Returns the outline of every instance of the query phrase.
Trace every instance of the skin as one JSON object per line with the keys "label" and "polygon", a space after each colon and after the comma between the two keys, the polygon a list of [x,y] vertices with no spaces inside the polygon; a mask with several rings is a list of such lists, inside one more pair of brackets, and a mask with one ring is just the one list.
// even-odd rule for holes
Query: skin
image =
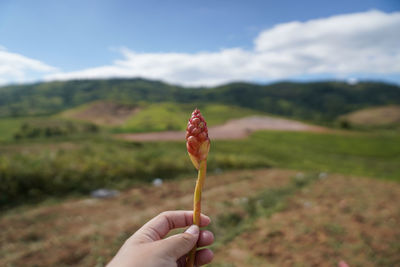
{"label": "skin", "polygon": [[[129,238],[125,242],[116,255],[106,267],[157,267],[164,266],[168,267],[177,266],[185,266],[185,261],[186,255],[197,243],[197,247],[202,247],[211,245],[214,240],[214,236],[210,231],[204,230],[200,231],[198,226],[193,225],[193,211],[168,211],[160,214],[149,221]],[[196,252],[195,266],[200,266],[211,262],[213,257],[213,252],[208,249],[201,249]],[[187,227],[190,226],[184,233],[178,234],[164,238],[172,229]],[[200,227],[206,226],[211,222],[208,216],[201,214],[200,219]]]}

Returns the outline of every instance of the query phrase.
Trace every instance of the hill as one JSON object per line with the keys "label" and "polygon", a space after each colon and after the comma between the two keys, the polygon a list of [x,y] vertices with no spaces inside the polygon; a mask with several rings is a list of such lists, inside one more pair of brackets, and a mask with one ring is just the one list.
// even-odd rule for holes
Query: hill
{"label": "hill", "polygon": [[391,105],[393,106],[374,107],[355,111],[340,117],[340,121],[343,123],[346,122],[351,125],[368,127],[381,126],[391,126],[400,125],[400,106]]}
{"label": "hill", "polygon": [[132,116],[140,111],[140,108],[134,105],[130,105],[117,103],[112,101],[96,101],[91,103],[80,106],[76,108],[70,109],[63,112],[59,115],[63,118],[87,121],[97,125],[104,126],[116,126],[121,125]]}
{"label": "hill", "polygon": [[131,105],[143,102],[171,102],[197,105],[214,103],[231,105],[254,109],[258,111],[322,123],[331,122],[339,116],[363,108],[386,105],[400,105],[400,86],[378,82],[361,82],[355,85],[351,85],[343,82],[319,82],[305,83],[283,82],[266,85],[262,85],[246,83],[233,83],[213,88],[186,88],[155,81],[140,79],[110,79],[108,80],[86,80],[59,82],[49,82],[25,85],[8,86],[0,88],[0,117],[43,115],[53,114],[59,112],[98,100],[112,100]]}
{"label": "hill", "polygon": [[[62,118],[76,120],[93,123],[100,126],[106,126],[114,132],[144,132],[176,130],[184,130],[187,125],[188,116],[190,115],[194,108],[193,104],[188,104],[172,102],[145,103],[133,104],[122,104],[121,102],[109,101],[95,101],[95,102],[69,109],[56,116]],[[250,109],[221,104],[201,104],[197,105],[207,116],[208,126],[220,125],[230,119],[240,118],[253,115],[265,115],[267,114]]]}

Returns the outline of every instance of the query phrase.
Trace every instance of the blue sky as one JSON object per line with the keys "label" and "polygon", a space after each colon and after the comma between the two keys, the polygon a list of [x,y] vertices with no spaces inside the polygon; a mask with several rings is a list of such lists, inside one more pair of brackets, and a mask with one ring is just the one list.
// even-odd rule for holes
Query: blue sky
{"label": "blue sky", "polygon": [[[93,1],[22,1],[0,0],[0,84],[60,79],[122,77],[139,76],[188,85],[213,85],[236,80],[243,80],[267,82],[282,79],[310,80],[325,78],[347,79],[351,77],[365,79],[381,79],[400,83],[400,67],[388,59],[393,53],[396,60],[400,51],[392,45],[399,40],[392,37],[396,32],[400,0],[376,1],[283,1]],[[349,25],[352,31],[339,33],[333,42],[339,52],[350,42],[354,43],[361,39],[363,43],[341,56],[345,59],[361,50],[365,52],[352,59],[349,65],[358,60],[359,66],[330,68],[325,65],[339,64],[320,52],[334,51],[335,47],[317,43],[312,39],[286,38],[302,32],[318,32],[317,37],[335,36],[337,29],[330,28],[329,18],[333,18],[333,24],[341,25],[341,21],[351,23],[355,17],[357,23]],[[375,51],[374,36],[390,40]],[[310,45],[282,52],[280,48],[295,45],[296,41]],[[372,62],[364,59],[374,57],[384,50],[391,50]],[[372,23],[368,28],[371,32],[363,34],[365,22]],[[369,69],[361,66],[366,64],[373,66]],[[273,41],[282,47],[270,45]],[[313,53],[313,47],[322,50]],[[380,25],[381,29],[375,29],[374,25]],[[238,71],[242,66],[246,66],[242,72]],[[226,75],[220,69],[226,69]],[[348,35],[355,36],[352,40]]]}

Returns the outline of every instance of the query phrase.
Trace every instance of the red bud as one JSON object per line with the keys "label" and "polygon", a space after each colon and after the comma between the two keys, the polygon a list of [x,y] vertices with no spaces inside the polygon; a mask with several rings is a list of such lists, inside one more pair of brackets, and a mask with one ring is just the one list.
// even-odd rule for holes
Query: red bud
{"label": "red bud", "polygon": [[209,137],[208,136],[208,132],[207,125],[202,115],[198,109],[195,109],[192,114],[191,118],[189,120],[188,125],[186,131],[187,149],[190,157],[192,161],[196,168],[198,168],[200,161],[205,160],[208,154],[210,143]]}

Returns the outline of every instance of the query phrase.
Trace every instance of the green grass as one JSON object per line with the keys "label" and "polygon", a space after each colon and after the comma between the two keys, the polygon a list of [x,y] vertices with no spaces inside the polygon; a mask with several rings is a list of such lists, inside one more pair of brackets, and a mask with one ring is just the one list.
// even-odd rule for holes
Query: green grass
{"label": "green grass", "polygon": [[[94,133],[101,130],[94,125],[84,122],[68,119],[62,118],[55,116],[37,116],[35,117],[28,117],[6,118],[0,118],[0,149],[2,144],[4,145],[8,143],[13,144],[15,143],[16,136],[19,136],[19,139],[24,139],[26,134],[28,133],[28,128],[31,130],[39,131],[42,133],[36,133],[28,138],[35,138],[41,136],[44,138],[44,132],[51,130],[60,130],[64,132],[64,135],[80,134],[90,129],[88,128],[94,129]],[[69,132],[64,131],[69,127],[71,128]],[[51,134],[47,134],[47,136],[51,136]]]}
{"label": "green grass", "polygon": [[0,121],[0,142],[9,141],[13,139],[14,138],[14,134],[18,131],[21,126],[25,121],[29,120],[29,118],[22,117],[20,118],[1,118]]}
{"label": "green grass", "polygon": [[[189,160],[184,142],[169,142],[135,143],[116,140],[104,134],[76,136],[68,138],[57,138],[5,143],[0,146],[0,206],[31,200],[41,200],[48,196],[61,196],[73,194],[85,194],[95,188],[104,187],[125,188],[137,183],[148,182],[156,177],[173,178],[182,174],[195,173],[194,169]],[[256,132],[249,139],[212,142],[208,167],[211,172],[215,170],[274,167],[287,168],[310,171],[332,172],[373,177],[400,181],[400,136],[395,134],[356,134],[342,135],[287,132]]]}
{"label": "green grass", "polygon": [[[154,104],[144,104],[141,110],[126,121],[127,122],[120,127],[115,131],[122,132],[143,132],[154,131],[177,130],[184,130],[191,113],[196,106],[189,104],[165,103],[158,103]],[[206,105],[202,104],[197,106],[201,111],[203,115],[206,119],[209,126],[221,124],[230,119],[239,118],[247,116],[262,114],[262,113],[249,109],[232,106],[217,104],[210,104]]]}
{"label": "green grass", "polygon": [[341,135],[309,133],[281,132],[257,132],[252,135],[250,139],[240,141],[236,141],[234,146],[232,142],[224,141],[214,143],[213,150],[222,151],[229,154],[238,154],[256,158],[260,160],[267,160],[272,165],[277,167],[307,170],[315,170],[390,179],[400,181],[400,170],[399,166],[400,158],[400,135],[392,134],[357,134]]}

